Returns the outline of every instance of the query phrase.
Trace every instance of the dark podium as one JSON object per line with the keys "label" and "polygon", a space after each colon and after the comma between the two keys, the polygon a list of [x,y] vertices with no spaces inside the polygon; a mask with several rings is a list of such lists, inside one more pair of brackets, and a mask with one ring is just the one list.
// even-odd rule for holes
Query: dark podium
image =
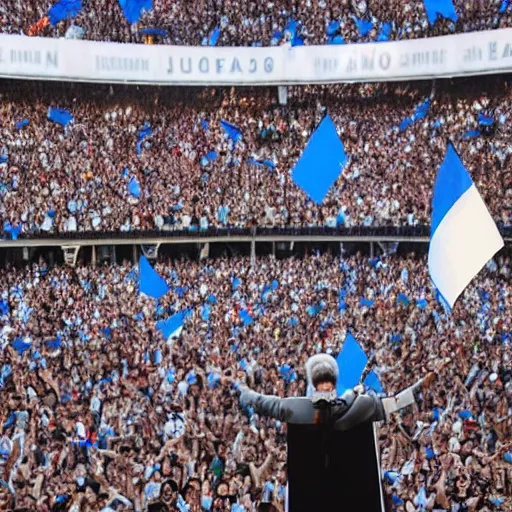
{"label": "dark podium", "polygon": [[330,430],[326,433],[325,427],[314,425],[287,424],[288,457],[288,512],[385,512],[384,500],[381,482],[378,451],[373,423],[364,423],[348,431],[342,432]]}

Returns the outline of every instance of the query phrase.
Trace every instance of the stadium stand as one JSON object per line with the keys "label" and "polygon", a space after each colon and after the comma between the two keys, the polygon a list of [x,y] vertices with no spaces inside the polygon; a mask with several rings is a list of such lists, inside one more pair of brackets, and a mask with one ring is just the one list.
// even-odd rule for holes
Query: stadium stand
{"label": "stadium stand", "polygon": [[[359,237],[429,237],[433,183],[450,141],[454,145],[504,237],[512,237],[511,93],[509,74],[448,80],[288,86],[284,102],[275,87],[170,87],[0,80],[0,311],[0,510],[31,511],[285,512],[286,426],[240,407],[235,393],[221,382],[226,370],[247,381],[258,391],[283,396],[305,396],[304,362],[315,352],[338,354],[349,332],[360,343],[385,392],[393,393],[433,370],[438,382],[423,394],[418,406],[380,428],[382,470],[389,511],[512,511],[512,372],[511,368],[512,300],[510,244],[491,260],[448,312],[430,282],[424,245],[381,244],[375,255],[357,252]],[[230,46],[331,45],[407,40],[512,27],[512,7],[507,0],[483,2],[453,0],[454,11],[432,21],[431,1],[279,0],[264,2],[233,0],[58,0],[52,4],[35,0],[3,0],[0,4],[0,34],[154,45]],[[194,241],[211,236],[257,236],[351,235],[356,241],[350,249],[319,251],[313,241],[285,258],[272,256],[207,253],[198,262],[184,244],[150,262],[169,288],[158,301],[140,292],[140,267],[136,258],[85,256],[79,241],[154,239],[161,235]],[[294,178],[294,168],[316,129],[327,119],[332,119],[347,159],[323,201],[316,203]],[[64,238],[77,243],[74,258],[55,264],[53,248],[27,249],[34,242],[48,244]],[[3,247],[15,242],[24,247],[22,259]],[[308,183],[317,178],[312,167]]]}

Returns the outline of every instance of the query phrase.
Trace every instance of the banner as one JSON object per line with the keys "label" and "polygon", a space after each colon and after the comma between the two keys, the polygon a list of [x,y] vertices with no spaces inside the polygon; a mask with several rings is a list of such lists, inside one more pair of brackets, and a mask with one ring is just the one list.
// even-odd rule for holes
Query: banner
{"label": "banner", "polygon": [[512,71],[512,29],[495,30],[404,41],[322,46],[238,47],[190,47],[109,43],[88,41],[31,37],[0,34],[0,77],[92,82],[174,85],[274,85],[431,79],[508,72]]}

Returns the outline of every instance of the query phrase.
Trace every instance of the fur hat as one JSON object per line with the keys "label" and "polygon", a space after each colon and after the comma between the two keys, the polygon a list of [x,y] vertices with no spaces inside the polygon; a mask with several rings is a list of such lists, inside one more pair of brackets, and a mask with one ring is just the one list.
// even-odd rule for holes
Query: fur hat
{"label": "fur hat", "polygon": [[338,366],[336,361],[330,354],[316,354],[308,359],[306,363],[306,372],[308,385],[315,386],[315,383],[331,381],[336,384],[339,374]]}

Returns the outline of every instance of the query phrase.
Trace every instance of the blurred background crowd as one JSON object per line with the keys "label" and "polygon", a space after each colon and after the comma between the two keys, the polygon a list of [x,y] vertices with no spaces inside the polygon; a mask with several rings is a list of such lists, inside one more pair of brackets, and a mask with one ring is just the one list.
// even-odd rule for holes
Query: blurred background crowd
{"label": "blurred background crowd", "polygon": [[[439,83],[338,85],[289,87],[288,105],[279,105],[275,88],[157,88],[5,81],[0,83],[0,223],[6,237],[68,232],[163,230],[205,231],[211,228],[387,226],[429,225],[431,213],[431,193],[437,171],[451,139],[498,225],[512,225],[512,174],[510,170],[510,106],[512,95],[507,76]],[[320,206],[293,182],[291,172],[316,127],[326,113],[334,121],[348,157],[347,165]],[[64,126],[48,118],[49,109],[62,109],[75,119]],[[404,128],[403,121],[410,118],[426,101],[429,105],[424,117]],[[226,120],[236,136],[222,128]]]}
{"label": "blurred background crowd", "polygon": [[[377,0],[277,0],[273,1],[203,0],[193,3],[183,0],[134,0],[122,2],[115,0],[82,0],[80,9],[70,9],[74,14],[54,23],[59,17],[44,21],[53,2],[38,0],[4,0],[0,6],[0,29],[5,33],[34,35],[52,37],[77,37],[98,41],[140,43],[146,42],[180,45],[269,46],[290,42],[294,44],[334,44],[419,38],[509,27],[512,20],[507,0],[472,1],[466,0],[452,0],[455,16],[430,21],[423,0],[390,0],[384,3]],[[147,7],[147,12],[138,8],[136,13],[120,6],[133,3]],[[60,0],[61,2],[76,5],[77,0]]]}
{"label": "blurred background crowd", "polygon": [[[158,301],[139,294],[137,265],[132,262],[70,267],[40,263],[0,269],[0,510],[39,511],[284,512],[286,477],[286,426],[239,406],[237,394],[221,381],[226,371],[243,378],[258,391],[284,396],[305,396],[305,360],[316,352],[338,353],[348,332],[361,344],[386,393],[393,394],[433,370],[439,382],[423,394],[417,407],[398,415],[380,429],[381,460],[389,511],[512,511],[512,364],[510,360],[512,286],[508,246],[471,283],[450,315],[433,296],[424,254],[397,253],[390,256],[311,254],[286,259],[225,257],[197,261],[163,258],[155,266],[172,290]],[[508,75],[434,82],[288,86],[286,102],[280,102],[276,88],[179,88],[0,80],[0,237],[7,239],[65,233],[165,231],[205,232],[218,228],[313,228],[429,226],[434,179],[451,140],[500,228],[512,226],[512,174],[510,170],[512,94]],[[512,26],[509,1],[452,1],[459,17],[429,22],[423,1],[305,0],[255,2],[232,0],[153,0],[151,10],[130,21],[118,0],[82,0],[76,13],[52,25],[48,18],[50,3],[37,0],[0,1],[0,32],[114,42],[191,45],[345,44],[416,38]],[[348,157],[347,165],[320,206],[293,182],[291,172],[311,136],[326,114],[333,120]],[[173,315],[182,315],[182,325],[175,337],[165,339],[155,324]]]}

